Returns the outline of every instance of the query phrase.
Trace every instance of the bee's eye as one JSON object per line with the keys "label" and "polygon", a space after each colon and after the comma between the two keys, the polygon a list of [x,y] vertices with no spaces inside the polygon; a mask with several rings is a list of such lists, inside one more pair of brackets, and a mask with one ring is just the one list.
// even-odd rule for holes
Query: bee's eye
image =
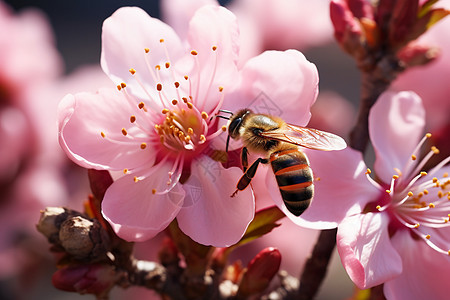
{"label": "bee's eye", "polygon": [[242,122],[242,117],[240,117],[233,119],[233,120],[229,125],[228,129],[229,133],[232,138],[236,137],[238,134],[239,128]]}

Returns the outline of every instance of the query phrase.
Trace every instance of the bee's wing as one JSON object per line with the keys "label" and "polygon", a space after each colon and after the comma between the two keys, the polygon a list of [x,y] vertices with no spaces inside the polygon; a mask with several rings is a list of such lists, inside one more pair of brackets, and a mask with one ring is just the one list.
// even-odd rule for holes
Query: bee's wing
{"label": "bee's wing", "polygon": [[346,141],[340,137],[334,134],[319,130],[311,128],[303,127],[290,124],[287,124],[278,130],[268,131],[261,133],[261,136],[271,139],[285,142],[316,150],[322,150],[326,151],[335,150],[341,150],[347,147]]}

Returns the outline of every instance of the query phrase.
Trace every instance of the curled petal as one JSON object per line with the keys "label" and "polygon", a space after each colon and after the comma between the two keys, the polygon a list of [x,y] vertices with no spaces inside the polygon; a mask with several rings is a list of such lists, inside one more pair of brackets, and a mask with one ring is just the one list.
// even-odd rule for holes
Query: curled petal
{"label": "curled petal", "polygon": [[338,227],[337,240],[337,248],[343,265],[353,282],[361,289],[369,288],[378,285],[399,275],[402,271],[402,267],[401,258],[390,242],[388,230],[388,216],[380,213],[368,213],[366,214],[359,214],[345,218]]}
{"label": "curled petal", "polygon": [[[143,151],[140,147],[140,142],[135,142],[123,136],[122,127],[130,123],[129,119],[133,112],[126,99],[117,90],[109,89],[104,89],[96,93],[82,93],[65,96],[61,102],[58,109],[59,142],[63,149],[70,158],[80,165],[86,168],[121,170],[128,168],[132,168],[146,164],[152,165],[155,159],[152,151]],[[103,132],[106,138],[102,137]]]}
{"label": "curled petal", "polygon": [[253,194],[250,187],[237,193],[236,197],[230,197],[236,188],[236,184],[242,175],[242,171],[238,168],[225,169],[218,163],[206,156],[203,156],[192,163],[191,175],[189,179],[182,187],[186,190],[186,197],[184,206],[177,216],[180,229],[194,240],[202,244],[210,244],[217,247],[224,247],[234,244],[239,241],[254,216],[255,207]]}
{"label": "curled petal", "polygon": [[377,175],[384,182],[390,182],[392,177],[394,168],[403,169],[407,162],[411,157],[413,151],[422,136],[425,123],[425,112],[420,97],[413,92],[385,92],[379,98],[371,110],[369,116],[369,132],[376,154],[376,160],[374,166]]}
{"label": "curled petal", "polygon": [[[397,232],[393,237],[391,241],[400,255],[403,266],[403,271],[401,275],[389,281],[384,284],[384,292],[387,299],[409,299],[413,300],[426,299],[444,299],[448,298],[449,290],[448,284],[443,281],[443,276],[447,273],[450,266],[450,256],[443,254],[439,254],[425,243],[421,240],[414,240],[407,231]],[[448,229],[446,234],[449,234]]]}
{"label": "curled petal", "polygon": [[260,55],[249,60],[243,67],[240,86],[241,93],[230,95],[224,104],[224,108],[229,109],[233,111],[247,107],[258,113],[269,114],[278,116],[282,118],[287,122],[302,126],[306,125],[310,118],[310,108],[317,98],[319,77],[316,66],[308,61],[301,52],[294,50],[288,50],[283,52],[279,51],[267,51]]}
{"label": "curled petal", "polygon": [[185,192],[179,183],[168,192],[161,194],[157,192],[164,190],[167,184],[165,175],[170,171],[172,167],[170,163],[155,165],[153,168],[157,168],[153,174],[145,179],[135,182],[132,176],[127,175],[120,178],[111,185],[106,192],[102,205],[102,212],[104,216],[109,222],[118,236],[128,241],[143,241],[151,238],[168,226],[175,217],[181,208],[184,200]]}

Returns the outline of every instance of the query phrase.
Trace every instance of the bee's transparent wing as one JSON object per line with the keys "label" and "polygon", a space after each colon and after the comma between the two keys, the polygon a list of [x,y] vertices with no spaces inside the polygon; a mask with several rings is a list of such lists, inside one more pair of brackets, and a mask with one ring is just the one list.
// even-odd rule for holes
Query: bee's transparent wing
{"label": "bee's transparent wing", "polygon": [[298,126],[290,124],[287,124],[281,128],[276,130],[263,132],[261,136],[271,139],[285,142],[316,150],[330,151],[333,150],[341,150],[347,147],[347,145],[344,139],[334,134],[316,129]]}

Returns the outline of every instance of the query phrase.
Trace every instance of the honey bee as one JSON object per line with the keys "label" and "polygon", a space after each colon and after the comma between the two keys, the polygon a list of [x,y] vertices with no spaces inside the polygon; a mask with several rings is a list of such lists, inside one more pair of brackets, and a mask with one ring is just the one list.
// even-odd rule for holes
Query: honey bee
{"label": "honey bee", "polygon": [[[258,165],[270,163],[276,178],[280,193],[286,207],[290,212],[297,216],[301,215],[309,206],[314,194],[313,173],[306,155],[298,146],[305,147],[311,149],[327,151],[344,149],[347,145],[341,137],[333,134],[315,129],[288,124],[281,118],[269,115],[253,113],[250,109],[243,109],[232,115],[229,121],[226,151],[228,151],[229,139],[241,140],[243,144],[241,159],[244,173],[238,182],[235,191],[230,197],[233,197],[248,186],[256,173]],[[248,155],[250,151],[264,156],[257,159],[248,168]]]}

